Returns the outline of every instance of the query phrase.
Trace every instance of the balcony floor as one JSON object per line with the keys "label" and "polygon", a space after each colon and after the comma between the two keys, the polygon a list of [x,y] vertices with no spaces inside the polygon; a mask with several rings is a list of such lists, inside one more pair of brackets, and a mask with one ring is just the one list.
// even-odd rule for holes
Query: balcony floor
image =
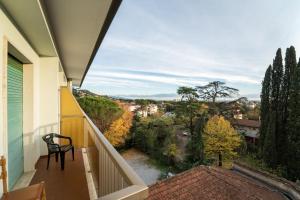
{"label": "balcony floor", "polygon": [[47,164],[47,157],[40,158],[37,164],[37,170],[30,184],[30,185],[45,181],[46,192],[47,200],[89,200],[89,194],[85,172],[84,164],[81,149],[77,149],[75,152],[75,159],[76,160],[72,161],[71,151],[66,153],[65,162],[65,167],[64,171],[61,171],[60,166],[60,162],[55,163],[55,158],[54,153],[51,158],[49,167],[48,171],[46,168]]}

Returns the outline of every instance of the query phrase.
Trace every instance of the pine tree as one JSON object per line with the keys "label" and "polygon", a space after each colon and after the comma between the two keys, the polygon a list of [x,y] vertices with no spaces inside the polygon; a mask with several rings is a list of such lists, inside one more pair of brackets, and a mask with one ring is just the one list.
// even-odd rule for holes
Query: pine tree
{"label": "pine tree", "polygon": [[260,152],[264,151],[263,150],[265,135],[267,131],[268,127],[269,120],[270,101],[271,83],[271,75],[272,67],[270,64],[265,73],[265,75],[264,79],[262,83],[261,102],[261,119],[260,134],[260,138],[259,142],[260,146]]}
{"label": "pine tree", "polygon": [[287,167],[288,179],[295,180],[300,179],[300,59],[297,66],[295,69],[291,69],[289,95],[287,112],[288,112],[287,130],[288,136],[288,152]]}

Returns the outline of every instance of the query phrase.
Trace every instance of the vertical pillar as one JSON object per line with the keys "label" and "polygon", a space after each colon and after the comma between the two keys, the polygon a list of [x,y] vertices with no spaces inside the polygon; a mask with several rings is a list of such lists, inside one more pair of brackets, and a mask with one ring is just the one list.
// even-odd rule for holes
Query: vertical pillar
{"label": "vertical pillar", "polygon": [[72,89],[72,79],[68,79],[67,84],[67,86],[71,92],[72,93],[73,92]]}

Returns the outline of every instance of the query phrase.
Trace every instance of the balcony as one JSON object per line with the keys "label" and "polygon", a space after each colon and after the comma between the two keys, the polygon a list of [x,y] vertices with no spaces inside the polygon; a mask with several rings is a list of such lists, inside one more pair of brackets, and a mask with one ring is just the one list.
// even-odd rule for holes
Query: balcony
{"label": "balcony", "polygon": [[95,199],[107,200],[118,199],[145,199],[148,195],[148,188],[141,179],[107,140],[91,120],[81,109],[75,98],[67,87],[61,87],[61,134],[72,137],[76,150],[75,161],[72,161],[70,157],[66,156],[65,170],[60,172],[59,164],[55,163],[55,158],[51,159],[49,170],[46,170],[46,159],[41,158],[37,164],[37,171],[31,183],[32,184],[44,180],[46,183],[46,193],[50,200],[59,198],[68,199],[85,199],[89,191],[90,198]]}

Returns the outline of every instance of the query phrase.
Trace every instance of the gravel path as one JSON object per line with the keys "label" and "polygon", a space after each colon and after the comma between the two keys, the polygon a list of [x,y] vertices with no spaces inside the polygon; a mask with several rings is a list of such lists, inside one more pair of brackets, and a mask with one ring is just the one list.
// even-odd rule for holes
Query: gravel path
{"label": "gravel path", "polygon": [[123,156],[123,157],[127,162],[143,180],[147,185],[151,185],[155,183],[158,179],[161,173],[161,171],[154,166],[150,164],[149,165],[148,159],[149,161],[149,157],[145,154],[136,149],[132,148],[120,154]]}

